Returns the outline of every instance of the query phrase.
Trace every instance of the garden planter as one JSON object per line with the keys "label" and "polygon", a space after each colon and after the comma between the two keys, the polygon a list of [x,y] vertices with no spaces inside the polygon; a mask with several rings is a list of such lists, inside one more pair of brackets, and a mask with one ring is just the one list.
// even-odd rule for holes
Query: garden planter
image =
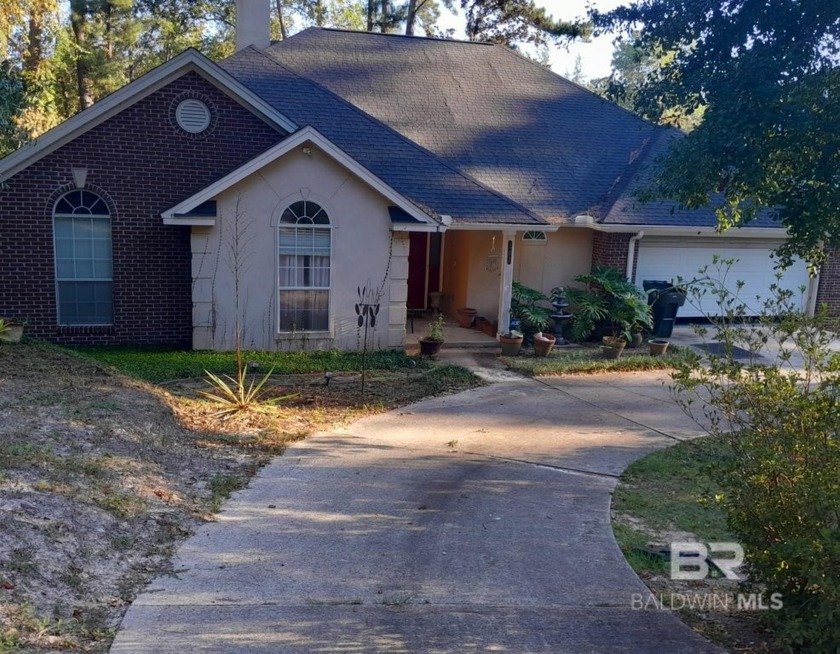
{"label": "garden planter", "polygon": [[443,344],[443,341],[431,340],[424,338],[419,339],[421,355],[426,356],[432,359],[436,359]]}
{"label": "garden planter", "polygon": [[517,356],[521,348],[523,341],[523,337],[521,336],[513,337],[501,335],[500,334],[499,339],[501,346],[502,356]]}
{"label": "garden planter", "polygon": [[495,337],[497,333],[497,329],[494,323],[488,321],[481,327],[481,331],[491,337]]}
{"label": "garden planter", "polygon": [[476,309],[467,307],[457,309],[457,318],[459,326],[463,328],[470,328],[476,315]]}
{"label": "garden planter", "polygon": [[0,341],[11,342],[16,343],[21,341],[23,334],[24,326],[20,324],[7,324],[6,330],[2,333],[0,333]]}
{"label": "garden planter", "polygon": [[605,358],[616,359],[620,357],[626,346],[627,342],[624,337],[619,337],[607,336],[602,339],[603,346],[602,349]]}
{"label": "garden planter", "polygon": [[633,348],[637,348],[641,346],[643,342],[643,336],[642,332],[633,332],[631,336],[631,340],[628,345],[628,347]]}
{"label": "garden planter", "polygon": [[669,341],[664,339],[652,339],[648,342],[650,350],[650,356],[659,356],[664,354],[667,350],[669,345]]}
{"label": "garden planter", "polygon": [[550,334],[538,333],[534,335],[534,348],[535,356],[542,357],[547,357],[551,351],[555,343],[555,337]]}

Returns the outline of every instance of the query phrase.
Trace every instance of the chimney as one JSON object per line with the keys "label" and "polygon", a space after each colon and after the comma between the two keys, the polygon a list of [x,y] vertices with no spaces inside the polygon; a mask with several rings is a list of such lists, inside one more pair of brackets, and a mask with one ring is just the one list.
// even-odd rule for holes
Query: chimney
{"label": "chimney", "polygon": [[252,45],[260,49],[270,46],[270,0],[236,0],[236,26],[235,30],[236,42],[236,50],[238,51]]}

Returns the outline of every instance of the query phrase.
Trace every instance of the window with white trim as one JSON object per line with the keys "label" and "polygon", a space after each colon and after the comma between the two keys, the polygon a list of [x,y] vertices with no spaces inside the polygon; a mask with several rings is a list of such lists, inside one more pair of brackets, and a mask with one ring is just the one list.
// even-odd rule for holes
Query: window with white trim
{"label": "window with white trim", "polygon": [[542,231],[533,230],[524,232],[522,237],[523,243],[536,244],[545,244],[547,240],[546,233]]}
{"label": "window with white trim", "polygon": [[113,296],[111,219],[110,212],[104,200],[94,193],[84,190],[74,190],[64,195],[57,201],[53,213],[58,323],[62,325],[108,325],[113,323]]}
{"label": "window with white trim", "polygon": [[292,204],[282,213],[279,224],[279,302],[279,332],[314,331],[327,331],[329,327],[331,245],[331,228],[328,215],[320,205],[304,199]]}

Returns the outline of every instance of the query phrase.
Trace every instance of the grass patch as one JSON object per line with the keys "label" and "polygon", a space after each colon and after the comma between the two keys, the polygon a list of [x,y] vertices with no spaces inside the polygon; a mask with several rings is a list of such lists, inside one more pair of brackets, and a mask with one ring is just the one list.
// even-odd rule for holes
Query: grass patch
{"label": "grass patch", "polygon": [[[703,541],[721,541],[732,540],[724,512],[715,499],[721,491],[712,474],[712,467],[732,455],[727,446],[721,439],[708,437],[681,443],[670,448],[653,453],[633,463],[621,477],[621,483],[614,493],[612,508],[616,515],[630,517],[630,525],[637,522],[654,531],[690,531]],[[628,536],[617,532],[615,536]]]}
{"label": "grass patch", "polygon": [[604,357],[600,346],[587,345],[575,349],[555,348],[548,357],[536,357],[532,355],[522,355],[515,357],[502,357],[502,361],[508,369],[531,376],[549,376],[609,372],[613,371],[618,372],[672,369],[680,362],[691,356],[689,350],[672,345],[666,354],[661,356],[651,356],[646,349],[626,349],[619,359],[608,359]]}
{"label": "grass patch", "polygon": [[243,489],[248,483],[247,479],[240,476],[218,474],[211,478],[208,485],[212,494],[212,506],[214,512],[218,512],[224,500],[228,499],[233,492]]}
{"label": "grass patch", "polygon": [[[121,346],[79,346],[71,350],[81,355],[113,367],[121,373],[153,383],[177,379],[201,377],[208,371],[218,374],[234,375],[236,371],[235,353],[231,352],[193,351]],[[257,364],[257,369],[251,368],[250,373],[260,370],[264,373],[273,367],[276,375],[335,372],[362,371],[362,354],[358,352],[343,352],[335,350],[287,353],[248,351],[243,353],[246,362]],[[403,352],[392,350],[367,353],[367,370],[396,370],[408,367],[410,359]],[[426,362],[414,360],[417,366],[426,366]]]}

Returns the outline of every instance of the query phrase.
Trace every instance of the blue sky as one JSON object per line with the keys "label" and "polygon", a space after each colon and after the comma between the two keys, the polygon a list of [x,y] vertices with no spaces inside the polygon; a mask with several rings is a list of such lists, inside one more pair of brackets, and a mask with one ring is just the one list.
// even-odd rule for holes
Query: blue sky
{"label": "blue sky", "polygon": [[[583,74],[586,79],[608,76],[610,69],[610,62],[613,49],[611,35],[594,39],[588,43],[574,43],[566,47],[551,47],[551,68],[560,75],[573,71],[576,55],[580,54]],[[608,10],[620,5],[629,3],[621,0],[537,0],[537,5],[544,7],[557,19],[569,20],[585,17],[588,3],[601,10]],[[463,19],[447,13],[444,8],[440,24],[445,28],[463,29]]]}

